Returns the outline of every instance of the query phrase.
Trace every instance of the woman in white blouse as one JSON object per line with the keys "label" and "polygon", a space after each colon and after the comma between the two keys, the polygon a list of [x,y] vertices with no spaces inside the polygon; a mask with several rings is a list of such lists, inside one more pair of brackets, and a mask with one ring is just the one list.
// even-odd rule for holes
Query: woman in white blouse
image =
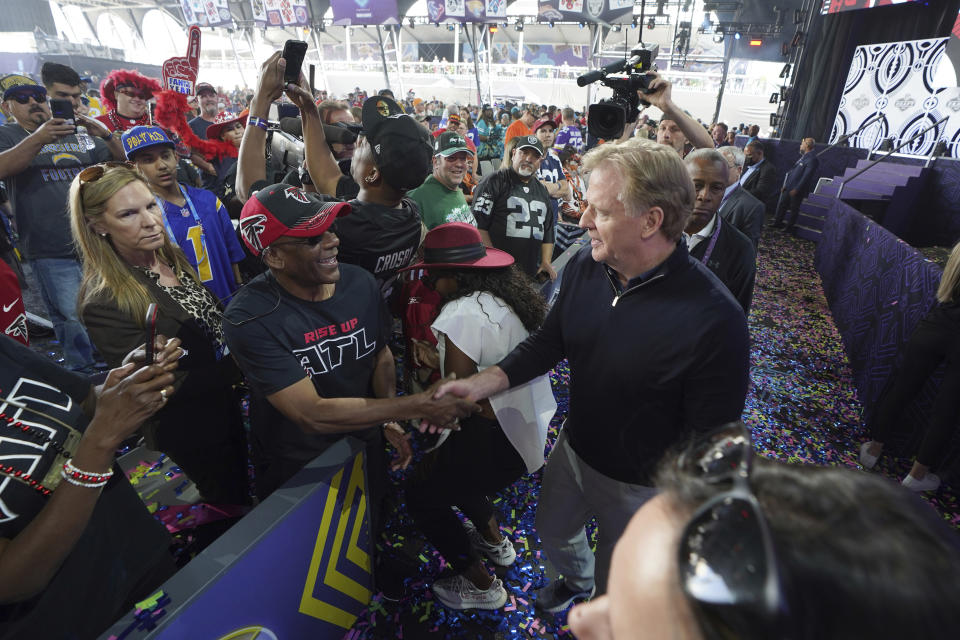
{"label": "woman in white blouse", "polygon": [[[547,424],[557,409],[547,377],[543,376],[481,403],[482,411],[461,422],[461,430],[452,433],[424,458],[407,488],[407,507],[420,528],[457,573],[434,583],[433,592],[448,607],[495,609],[503,606],[507,597],[501,580],[489,573],[482,560],[482,555],[498,566],[510,566],[517,556],[511,541],[502,534],[489,496],[507,487],[524,474],[542,467]],[[428,360],[445,375],[466,377],[497,363],[541,324],[546,314],[547,304],[506,252],[484,246],[476,227],[462,223],[448,223],[432,229],[424,240],[424,261],[408,268],[426,270],[425,282],[442,296],[441,311],[431,326],[439,344],[433,357],[418,349],[419,360]],[[454,505],[469,519],[464,525],[456,515]]]}

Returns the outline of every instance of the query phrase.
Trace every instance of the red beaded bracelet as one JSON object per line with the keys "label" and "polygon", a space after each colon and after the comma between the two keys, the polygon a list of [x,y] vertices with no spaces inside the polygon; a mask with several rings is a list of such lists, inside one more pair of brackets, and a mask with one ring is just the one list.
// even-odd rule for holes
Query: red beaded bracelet
{"label": "red beaded bracelet", "polygon": [[113,475],[113,471],[109,470],[105,473],[99,473],[83,471],[75,467],[72,463],[72,459],[68,459],[64,462],[63,469],[63,477],[69,480],[71,478],[80,482],[86,482],[98,484],[105,484]]}

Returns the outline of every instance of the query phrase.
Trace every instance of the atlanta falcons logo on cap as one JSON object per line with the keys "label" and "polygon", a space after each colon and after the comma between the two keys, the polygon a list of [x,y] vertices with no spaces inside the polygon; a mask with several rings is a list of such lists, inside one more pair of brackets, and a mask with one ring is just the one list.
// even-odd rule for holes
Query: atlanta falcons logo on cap
{"label": "atlanta falcons logo on cap", "polygon": [[296,187],[288,187],[284,192],[285,198],[291,198],[303,204],[309,204],[310,200],[306,194],[300,189]]}
{"label": "atlanta falcons logo on cap", "polygon": [[21,337],[24,339],[28,339],[28,328],[25,314],[21,313],[5,330],[4,333],[14,338]]}
{"label": "atlanta falcons logo on cap", "polygon": [[267,220],[267,216],[263,214],[256,214],[243,219],[240,222],[241,233],[249,245],[255,249],[258,254],[263,251],[263,247],[260,238],[265,228],[264,224]]}

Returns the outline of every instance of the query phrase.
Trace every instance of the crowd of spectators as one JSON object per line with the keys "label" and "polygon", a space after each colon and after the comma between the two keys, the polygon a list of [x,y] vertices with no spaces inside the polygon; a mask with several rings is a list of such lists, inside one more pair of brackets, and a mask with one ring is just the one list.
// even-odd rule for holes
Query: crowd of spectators
{"label": "crowd of spectators", "polygon": [[[958,628],[957,536],[902,488],[862,473],[753,460],[751,437],[740,421],[749,384],[749,316],[764,220],[793,225],[816,168],[811,137],[781,187],[756,125],[701,124],[673,101],[670,82],[652,72],[646,99],[663,115],[631,114],[618,140],[591,136],[586,111],[535,104],[454,104],[357,88],[342,99],[284,80],[286,62],[277,51],[263,63],[254,91],[197,84],[183,129],[158,123],[151,105],[162,92],[157,80],[119,69],[96,83],[64,65],[46,63],[39,82],[17,73],[0,78],[6,124],[0,127],[0,175],[5,187],[1,255],[0,430],[0,560],[0,637],[93,637],[174,572],[168,539],[117,467],[114,452],[132,437],[169,456],[196,486],[203,501],[248,510],[296,475],[304,465],[348,434],[362,441],[367,458],[367,496],[372,541],[390,540],[388,472],[413,463],[412,436],[430,449],[404,477],[407,512],[453,571],[430,586],[439,602],[453,609],[499,609],[508,600],[503,581],[487,566],[510,567],[517,555],[490,501],[499,490],[545,465],[535,523],[546,559],[561,575],[531,595],[541,613],[569,613],[578,637],[633,637],[642,625],[655,637],[867,637],[891,632],[938,639]],[[31,349],[21,288],[38,287],[64,354],[64,368]],[[268,160],[277,112],[296,112],[304,161],[280,180]],[[566,359],[571,373],[569,413],[548,461],[543,458],[547,426],[557,408],[546,373]],[[376,588],[387,597],[404,596],[394,568],[375,552]],[[74,121],[51,115],[48,97],[70,101]],[[76,595],[95,575],[100,598],[82,606]],[[539,285],[561,278],[559,292],[549,308]],[[909,489],[935,490],[924,465]],[[879,457],[886,427],[860,453]],[[600,535],[592,549],[584,527],[596,517]],[[911,378],[923,379],[936,364],[931,357]],[[927,446],[923,465],[937,464]]]}

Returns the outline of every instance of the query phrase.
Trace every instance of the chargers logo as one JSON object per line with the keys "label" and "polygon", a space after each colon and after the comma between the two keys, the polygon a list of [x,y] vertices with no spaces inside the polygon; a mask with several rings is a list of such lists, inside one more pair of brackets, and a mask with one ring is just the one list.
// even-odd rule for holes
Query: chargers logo
{"label": "chargers logo", "polygon": [[263,214],[257,214],[252,216],[245,218],[240,221],[240,227],[241,233],[248,245],[258,254],[263,251],[263,247],[260,237],[265,229],[265,223],[268,217]]}
{"label": "chargers logo", "polygon": [[63,161],[69,160],[76,164],[81,164],[80,160],[76,156],[72,154],[66,153],[59,153],[52,156],[52,161],[55,166],[60,164],[62,160]]}

